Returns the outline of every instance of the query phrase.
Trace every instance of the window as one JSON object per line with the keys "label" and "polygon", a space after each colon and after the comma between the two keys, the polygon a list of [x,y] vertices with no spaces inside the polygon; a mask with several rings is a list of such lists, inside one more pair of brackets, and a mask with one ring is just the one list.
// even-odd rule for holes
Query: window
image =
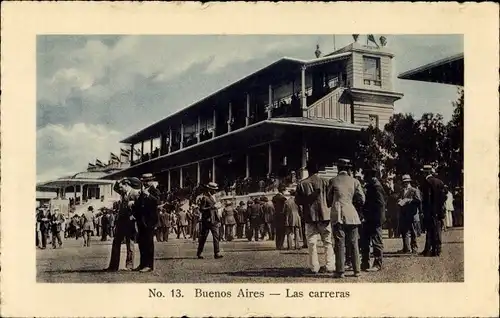
{"label": "window", "polygon": [[370,85],[381,86],[381,77],[380,58],[363,56],[364,66],[364,84],[366,85]]}
{"label": "window", "polygon": [[378,115],[369,115],[369,125],[375,128],[379,128],[379,119]]}

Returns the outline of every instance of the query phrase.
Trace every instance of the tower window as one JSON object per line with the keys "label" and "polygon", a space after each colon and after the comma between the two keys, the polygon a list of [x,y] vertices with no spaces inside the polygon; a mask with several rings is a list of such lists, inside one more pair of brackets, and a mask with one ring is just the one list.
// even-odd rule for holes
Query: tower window
{"label": "tower window", "polygon": [[363,58],[364,66],[364,84],[366,85],[370,85],[381,86],[381,75],[380,58],[364,56]]}

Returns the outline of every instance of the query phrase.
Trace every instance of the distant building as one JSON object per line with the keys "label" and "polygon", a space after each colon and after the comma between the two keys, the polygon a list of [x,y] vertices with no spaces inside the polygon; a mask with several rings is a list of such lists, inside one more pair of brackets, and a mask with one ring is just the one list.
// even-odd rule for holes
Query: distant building
{"label": "distant building", "polygon": [[395,101],[404,95],[393,91],[392,64],[394,55],[384,47],[376,48],[353,43],[326,56],[310,60],[305,60],[285,57],[197,102],[149,126],[122,140],[130,149],[130,167],[112,173],[105,178],[118,178],[126,176],[139,176],[144,173],[153,173],[159,182],[169,190],[214,181],[223,186],[244,179],[260,180],[271,176],[283,181],[293,172],[299,177],[307,177],[305,169],[307,159],[315,159],[330,172],[335,160],[340,157],[352,157],[359,130],[370,125],[382,128],[392,115]]}

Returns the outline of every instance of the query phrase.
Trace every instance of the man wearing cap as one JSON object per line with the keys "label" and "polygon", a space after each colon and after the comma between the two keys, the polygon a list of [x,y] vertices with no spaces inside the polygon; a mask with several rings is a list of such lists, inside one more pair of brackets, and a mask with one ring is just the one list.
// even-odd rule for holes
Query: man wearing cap
{"label": "man wearing cap", "polygon": [[[378,172],[377,168],[369,167],[364,172],[366,183],[365,203],[363,209],[364,210],[363,215],[364,221],[362,225],[361,242],[361,249],[362,255],[361,270],[369,271],[378,271],[382,269],[383,250],[382,229],[385,219],[386,199],[385,201],[386,195],[381,183],[377,177]],[[370,243],[373,247],[373,254],[374,258],[373,267],[370,269]]]}
{"label": "man wearing cap", "polygon": [[279,250],[283,249],[285,234],[284,206],[287,199],[284,194],[286,187],[282,184],[278,186],[278,193],[273,197],[272,202],[274,206],[275,213],[274,220],[275,233],[276,243],[276,248]]}
{"label": "man wearing cap", "polygon": [[62,247],[62,241],[61,237],[62,225],[64,223],[65,219],[59,208],[54,208],[54,210],[52,214],[51,215],[51,221],[52,243],[52,247],[55,249],[57,245],[55,244],[58,243],[59,247]]}
{"label": "man wearing cap", "polygon": [[113,190],[122,196],[118,209],[118,213],[115,222],[115,234],[113,238],[112,248],[111,252],[110,263],[107,269],[109,271],[118,271],[119,267],[121,243],[125,240],[127,254],[126,255],[126,259],[125,270],[133,270],[134,252],[133,242],[135,235],[135,219],[132,213],[132,207],[133,203],[139,196],[139,190],[141,187],[141,183],[139,179],[135,178],[125,178],[115,183]]}
{"label": "man wearing cap", "polygon": [[299,238],[301,235],[301,218],[299,212],[299,207],[295,201],[295,189],[290,189],[290,198],[287,199],[284,204],[284,220],[285,230],[287,245],[287,250],[291,249],[292,245],[292,236],[293,234],[295,244],[294,245],[294,249],[300,249],[299,242]]}
{"label": "man wearing cap", "polygon": [[136,220],[137,226],[137,242],[139,247],[140,257],[140,265],[134,270],[142,272],[151,272],[154,268],[154,230],[158,222],[158,206],[160,202],[160,194],[154,185],[154,178],[152,174],[144,174],[141,178],[142,187],[141,188],[138,197],[132,205],[133,215]]}
{"label": "man wearing cap", "polygon": [[406,173],[402,178],[403,186],[398,203],[400,209],[399,226],[403,242],[403,249],[398,252],[401,253],[409,253],[411,248],[411,253],[416,254],[418,249],[416,237],[417,237],[417,231],[414,221],[419,209],[421,202],[419,191],[411,185],[411,177]]}
{"label": "man wearing cap", "polygon": [[[330,272],[334,272],[334,258],[332,242],[332,230],[330,224],[330,212],[327,206],[326,197],[329,184],[318,175],[319,169],[319,164],[311,159],[307,164],[307,169],[310,176],[298,183],[295,197],[297,204],[303,207],[304,222],[306,222],[305,228],[309,251],[308,262],[310,269],[314,274],[324,269]],[[317,245],[319,237],[322,240],[325,251],[326,263],[324,267],[320,267],[318,258]]]}
{"label": "man wearing cap", "polygon": [[239,238],[243,238],[246,221],[246,211],[245,204],[242,200],[241,202],[240,200],[239,205],[236,209],[235,217],[236,219],[236,237]]}
{"label": "man wearing cap", "polygon": [[263,224],[262,239],[262,241],[267,234],[268,236],[268,240],[274,240],[274,236],[275,232],[274,227],[274,217],[275,211],[273,203],[269,201],[268,197],[264,195],[261,199],[263,219]]}
{"label": "man wearing cap", "polygon": [[219,230],[221,221],[219,216],[215,194],[218,189],[218,184],[211,182],[206,185],[205,190],[199,202],[199,207],[201,215],[201,225],[199,242],[197,252],[197,256],[199,259],[203,259],[202,253],[209,232],[211,232],[213,238],[214,258],[222,258],[219,249],[219,238],[220,230]]}
{"label": "man wearing cap", "polygon": [[[335,257],[336,277],[341,278],[344,276],[345,266],[346,259],[349,259],[352,265],[355,277],[359,276],[360,269],[359,258],[359,237],[358,228],[361,223],[358,211],[356,210],[355,205],[362,206],[365,200],[365,196],[360,182],[356,179],[349,175],[350,162],[346,159],[340,159],[337,163],[338,175],[330,180],[327,195],[327,203],[331,210],[331,216],[332,230],[335,243]],[[350,255],[346,257],[346,250]]]}
{"label": "man wearing cap", "polygon": [[247,210],[250,227],[250,233],[247,240],[251,241],[253,236],[256,242],[259,241],[259,235],[260,227],[262,223],[263,212],[262,211],[262,207],[259,201],[259,197],[255,197],[250,205],[250,200],[249,202]]}
{"label": "man wearing cap", "polygon": [[444,183],[438,178],[434,176],[434,170],[431,165],[424,165],[422,171],[426,176],[424,181],[421,186],[422,206],[424,217],[424,225],[426,229],[426,243],[422,255],[427,256],[440,256],[442,243],[441,239],[443,222],[445,217],[446,210],[445,212],[446,193]]}

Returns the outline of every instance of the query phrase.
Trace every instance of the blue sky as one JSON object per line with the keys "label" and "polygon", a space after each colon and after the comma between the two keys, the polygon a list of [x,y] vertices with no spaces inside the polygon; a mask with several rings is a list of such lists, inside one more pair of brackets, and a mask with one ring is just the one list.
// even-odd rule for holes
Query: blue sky
{"label": "blue sky", "polygon": [[[200,36],[69,36],[37,36],[37,180],[42,181],[86,170],[87,163],[99,158],[104,161],[108,161],[110,150],[118,154],[120,146],[119,140],[156,121],[253,72],[284,56],[309,59],[314,57],[315,45],[319,43],[322,53],[333,52],[333,35],[268,36],[254,35],[224,36],[220,35]],[[385,35],[388,40],[387,48],[394,53],[394,91],[404,93],[404,98],[395,104],[395,112],[410,112],[417,116],[427,112],[441,113],[447,121],[453,112],[451,102],[456,99],[457,91],[454,86],[400,80],[395,77],[402,72],[440,58],[463,52],[463,37],[459,35]],[[337,49],[354,41],[350,35],[339,35],[334,38]],[[359,42],[365,42],[365,36],[360,36]]]}

